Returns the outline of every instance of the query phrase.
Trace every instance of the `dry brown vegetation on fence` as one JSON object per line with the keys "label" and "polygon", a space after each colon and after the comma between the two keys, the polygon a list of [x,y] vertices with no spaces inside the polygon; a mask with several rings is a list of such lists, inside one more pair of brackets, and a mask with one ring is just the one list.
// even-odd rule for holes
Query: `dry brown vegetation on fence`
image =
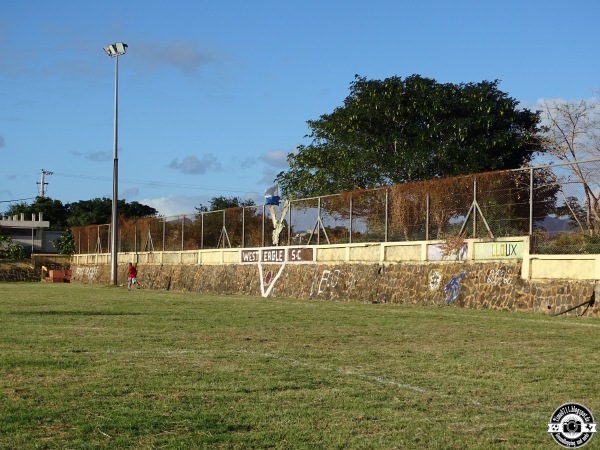
{"label": "dry brown vegetation on fence", "polygon": [[[566,166],[545,167],[493,172],[415,182],[343,193],[317,198],[294,200],[284,218],[284,231],[280,237],[280,245],[293,245],[428,240],[449,240],[457,236],[485,238],[536,234],[540,249],[556,236],[556,226],[561,225],[560,233],[576,231],[571,224],[588,224],[588,235],[598,229],[594,217],[586,222],[584,197],[578,184],[570,180]],[[119,252],[174,251],[232,247],[253,247],[270,246],[273,227],[271,215],[263,205],[166,217],[129,220],[119,219]],[[110,245],[110,225],[93,225],[72,228],[76,253],[108,253]],[[283,213],[280,205],[275,215]]]}

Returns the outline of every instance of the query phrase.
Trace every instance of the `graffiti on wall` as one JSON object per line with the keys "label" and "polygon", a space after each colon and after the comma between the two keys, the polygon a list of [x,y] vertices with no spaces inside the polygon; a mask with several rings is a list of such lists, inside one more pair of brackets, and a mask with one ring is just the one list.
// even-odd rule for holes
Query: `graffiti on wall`
{"label": "graffiti on wall", "polygon": [[437,291],[440,287],[442,280],[443,274],[441,270],[439,269],[431,269],[429,272],[429,288],[431,292]]}
{"label": "graffiti on wall", "polygon": [[272,271],[269,270],[266,274],[264,283],[265,285],[269,285],[273,275]]}
{"label": "graffiti on wall", "polygon": [[486,279],[486,283],[499,286],[502,285],[508,285],[512,283],[514,276],[512,268],[506,269],[502,267],[498,269],[490,269],[487,274]]}
{"label": "graffiti on wall", "polygon": [[466,241],[460,249],[453,250],[449,253],[446,253],[444,244],[429,244],[427,247],[427,257],[429,261],[440,261],[444,260],[453,261],[461,261],[467,259],[468,251],[468,244]]}
{"label": "graffiti on wall", "polygon": [[262,263],[258,263],[260,281],[261,293],[262,297],[268,297],[276,282],[282,273],[285,267],[285,263],[281,265],[276,275],[273,277],[273,272],[269,270],[264,276],[263,271]]}
{"label": "graffiti on wall", "polygon": [[77,267],[75,271],[75,275],[78,277],[82,278],[86,277],[90,280],[94,280],[98,271],[98,267]]}
{"label": "graffiti on wall", "polygon": [[449,305],[455,301],[458,296],[460,292],[460,280],[465,276],[465,272],[463,271],[457,275],[452,277],[446,285],[444,289],[444,300],[447,305]]}
{"label": "graffiti on wall", "polygon": [[317,294],[317,296],[323,294],[338,284],[340,276],[340,269],[328,270],[326,269],[322,271],[320,278],[315,277],[311,286],[310,298]]}

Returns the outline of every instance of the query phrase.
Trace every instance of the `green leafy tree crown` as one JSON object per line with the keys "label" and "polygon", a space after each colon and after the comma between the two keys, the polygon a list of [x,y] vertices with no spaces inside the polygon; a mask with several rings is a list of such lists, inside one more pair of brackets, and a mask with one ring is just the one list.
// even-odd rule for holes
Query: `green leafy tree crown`
{"label": "green leafy tree crown", "polygon": [[368,80],[357,75],[350,85],[350,92],[343,105],[317,119],[308,121],[311,143],[288,155],[289,170],[279,173],[276,179],[284,195],[290,198],[308,197],[406,182],[489,171],[516,168],[528,162],[536,152],[544,151],[539,135],[540,113],[517,108],[518,102],[498,89],[498,81],[483,81],[479,83],[444,84],[416,75],[405,78],[393,77],[382,80]]}

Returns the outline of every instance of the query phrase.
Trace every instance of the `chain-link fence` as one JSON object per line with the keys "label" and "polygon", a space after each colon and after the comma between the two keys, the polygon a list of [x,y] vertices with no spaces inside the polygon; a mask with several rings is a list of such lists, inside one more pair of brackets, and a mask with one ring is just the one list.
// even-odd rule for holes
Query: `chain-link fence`
{"label": "chain-link fence", "polygon": [[[261,205],[169,217],[120,220],[118,230],[118,251],[135,252],[261,247],[274,245],[273,234],[279,224],[283,225],[278,238],[278,245],[302,245],[429,240],[443,240],[457,236],[487,238],[530,235],[532,239],[532,253],[600,253],[600,209],[598,201],[599,191],[600,159],[592,160],[416,182],[314,198],[291,201],[287,208]],[[72,228],[76,253],[102,253],[110,250],[110,224]]]}

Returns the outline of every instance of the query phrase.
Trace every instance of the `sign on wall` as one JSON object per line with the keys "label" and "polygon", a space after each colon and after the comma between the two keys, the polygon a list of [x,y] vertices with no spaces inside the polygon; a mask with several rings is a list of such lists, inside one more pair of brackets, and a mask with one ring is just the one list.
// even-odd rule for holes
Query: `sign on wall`
{"label": "sign on wall", "polygon": [[314,248],[310,247],[275,247],[277,248],[255,249],[244,249],[240,250],[240,263],[244,264],[255,263],[291,263],[314,262],[315,258]]}
{"label": "sign on wall", "polygon": [[507,241],[503,242],[479,242],[474,244],[474,257],[476,260],[495,259],[519,259],[523,257],[524,245],[524,241]]}

